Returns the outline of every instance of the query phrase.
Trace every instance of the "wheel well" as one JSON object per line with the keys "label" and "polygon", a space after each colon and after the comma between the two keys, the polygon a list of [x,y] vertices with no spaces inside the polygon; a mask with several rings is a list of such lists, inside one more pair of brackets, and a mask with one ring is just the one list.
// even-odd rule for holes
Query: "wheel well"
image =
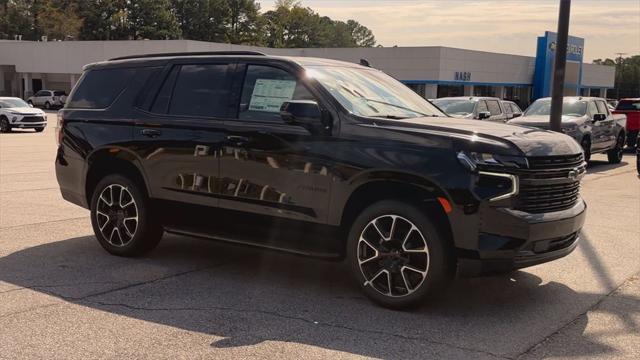
{"label": "wheel well", "polygon": [[146,195],[148,195],[145,181],[137,167],[129,160],[116,157],[105,151],[105,152],[95,155],[90,162],[89,169],[86,176],[85,189],[87,204],[91,203],[92,196],[99,181],[108,175],[117,174],[122,175],[135,182]]}
{"label": "wheel well", "polygon": [[348,233],[350,226],[358,215],[367,207],[378,201],[387,200],[398,200],[416,205],[431,217],[433,222],[447,239],[453,244],[452,239],[451,226],[448,218],[444,210],[437,199],[437,192],[419,186],[401,182],[389,181],[377,181],[362,185],[353,192],[349,198],[345,206],[340,223],[345,233]]}

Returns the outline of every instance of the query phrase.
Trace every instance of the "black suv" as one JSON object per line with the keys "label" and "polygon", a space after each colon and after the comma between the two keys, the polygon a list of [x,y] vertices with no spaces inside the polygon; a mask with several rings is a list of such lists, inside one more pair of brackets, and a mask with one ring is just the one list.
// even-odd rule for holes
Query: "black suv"
{"label": "black suv", "polygon": [[56,172],[63,198],[91,210],[91,220],[98,242],[112,255],[137,256],[156,247],[164,231],[280,250],[303,255],[347,259],[358,284],[369,297],[383,305],[397,308],[418,304],[427,297],[439,293],[457,271],[466,274],[506,272],[563,257],[575,249],[587,208],[579,193],[580,179],[585,171],[582,149],[571,137],[549,131],[448,117],[407,87],[382,72],[365,66],[325,59],[278,57],[250,52],[167,54],[121,58],[89,65],[59,115]]}

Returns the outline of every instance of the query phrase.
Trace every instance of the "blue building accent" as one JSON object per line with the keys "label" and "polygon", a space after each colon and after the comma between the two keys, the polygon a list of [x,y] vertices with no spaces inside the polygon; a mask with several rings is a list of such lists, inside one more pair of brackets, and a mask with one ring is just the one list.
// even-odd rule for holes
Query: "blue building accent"
{"label": "blue building accent", "polygon": [[[551,95],[552,78],[557,38],[557,33],[546,31],[544,36],[538,37],[533,84],[533,100]],[[584,51],[584,38],[569,36],[567,48],[567,61],[577,62],[579,66],[577,77],[578,79],[577,84],[570,84],[576,87],[576,94],[579,94],[581,86],[583,57]]]}

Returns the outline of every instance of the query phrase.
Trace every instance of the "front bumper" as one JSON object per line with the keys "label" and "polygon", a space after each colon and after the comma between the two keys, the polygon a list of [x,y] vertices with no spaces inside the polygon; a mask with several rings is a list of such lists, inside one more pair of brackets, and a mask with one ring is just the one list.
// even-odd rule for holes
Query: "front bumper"
{"label": "front bumper", "polygon": [[577,247],[581,229],[586,219],[586,204],[581,198],[572,208],[555,212],[540,214],[531,214],[506,208],[494,208],[486,207],[480,211],[480,223],[477,250],[472,251],[468,250],[458,251],[458,270],[461,275],[470,276],[506,272],[547,262],[563,257],[571,253]]}
{"label": "front bumper", "polygon": [[45,122],[36,123],[32,122],[14,122],[16,123],[11,123],[11,127],[20,129],[23,128],[42,128],[46,127],[47,123]]}

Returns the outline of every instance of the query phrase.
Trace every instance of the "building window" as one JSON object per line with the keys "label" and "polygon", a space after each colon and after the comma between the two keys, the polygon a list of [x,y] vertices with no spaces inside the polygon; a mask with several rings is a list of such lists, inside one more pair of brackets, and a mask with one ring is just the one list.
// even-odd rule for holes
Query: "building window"
{"label": "building window", "polygon": [[407,86],[419,95],[424,98],[425,98],[425,84],[406,84]]}
{"label": "building window", "polygon": [[473,89],[473,92],[474,96],[478,96],[495,97],[496,95],[495,89],[493,86],[485,85],[475,85]]}
{"label": "building window", "polygon": [[464,96],[464,85],[438,85],[437,94],[437,98],[445,97]]}

